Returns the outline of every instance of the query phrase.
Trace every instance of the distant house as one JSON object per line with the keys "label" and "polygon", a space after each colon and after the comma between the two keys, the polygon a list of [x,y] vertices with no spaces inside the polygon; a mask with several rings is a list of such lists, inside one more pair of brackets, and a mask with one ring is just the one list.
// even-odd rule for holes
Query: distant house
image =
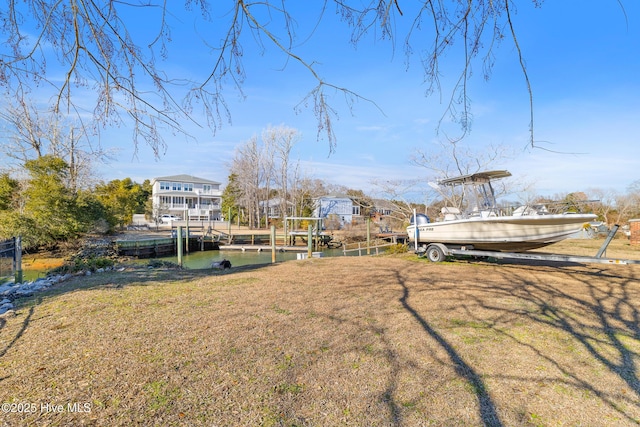
{"label": "distant house", "polygon": [[219,182],[209,180],[188,175],[176,175],[154,178],[152,182],[152,199],[154,210],[154,215],[158,217],[163,214],[168,214],[178,216],[183,219],[207,221],[216,221],[221,219],[221,198],[222,194]]}
{"label": "distant house", "polygon": [[292,216],[294,209],[294,204],[288,201],[286,202],[287,210],[286,215],[282,215],[281,210],[282,198],[274,198],[266,201],[259,202],[259,205],[262,212],[268,219],[284,218],[284,216]]}
{"label": "distant house", "polygon": [[373,199],[374,205],[372,211],[372,215],[371,215],[374,220],[379,220],[386,216],[392,215],[395,209],[395,205],[391,202],[387,200],[383,199]]}
{"label": "distant house", "polygon": [[393,225],[398,226],[398,219],[393,218],[393,214],[396,209],[395,205],[390,201],[383,199],[375,199],[373,208],[370,215],[372,222],[378,226],[381,233],[391,231]]}
{"label": "distant house", "polygon": [[354,219],[360,217],[360,206],[354,203],[351,198],[344,196],[325,196],[316,199],[313,215],[315,217],[324,219],[337,218],[341,226],[352,223]]}

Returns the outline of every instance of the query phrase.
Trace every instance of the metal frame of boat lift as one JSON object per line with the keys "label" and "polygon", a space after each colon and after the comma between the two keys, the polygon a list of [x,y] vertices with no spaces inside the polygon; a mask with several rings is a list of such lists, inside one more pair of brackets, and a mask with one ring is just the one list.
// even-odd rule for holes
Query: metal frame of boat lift
{"label": "metal frame of boat lift", "polygon": [[609,264],[640,264],[640,260],[615,259],[603,257],[609,244],[620,227],[616,224],[610,231],[595,257],[554,254],[523,252],[519,253],[515,252],[502,252],[496,251],[476,250],[471,246],[462,246],[455,248],[450,247],[442,243],[431,243],[427,245],[416,248],[416,253],[420,256],[426,256],[430,261],[435,262],[445,261],[446,257],[467,256],[475,256],[500,259],[513,259],[536,260],[558,262],[592,263]]}

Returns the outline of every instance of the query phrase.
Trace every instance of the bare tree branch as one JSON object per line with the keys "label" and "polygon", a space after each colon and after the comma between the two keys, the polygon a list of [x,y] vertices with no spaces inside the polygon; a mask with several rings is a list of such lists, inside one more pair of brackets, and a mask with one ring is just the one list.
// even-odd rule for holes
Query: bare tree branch
{"label": "bare tree branch", "polygon": [[[213,133],[225,122],[231,122],[231,112],[224,93],[229,84],[241,94],[246,75],[243,58],[250,50],[243,47],[252,43],[262,52],[276,52],[284,56],[286,65],[300,66],[316,81],[308,94],[294,108],[309,108],[316,116],[319,139],[326,135],[331,153],[336,147],[334,123],[338,116],[331,92],[342,94],[349,109],[358,101],[372,101],[336,82],[327,81],[320,73],[314,59],[299,54],[296,16],[291,13],[292,3],[285,0],[222,0],[211,3],[206,0],[185,0],[181,5],[194,17],[199,16],[211,31],[223,29],[221,38],[201,35],[199,41],[211,59],[210,70],[205,76],[188,79],[165,73],[162,62],[170,57],[175,3],[164,0],[114,0],[106,2],[95,0],[11,0],[0,7],[0,33],[5,47],[0,52],[0,84],[9,96],[25,94],[48,85],[56,92],[50,108],[69,114],[82,110],[80,98],[88,92],[98,93],[90,109],[97,124],[119,126],[133,124],[134,142],[145,141],[158,157],[167,149],[162,130],[185,133],[184,120],[192,121],[194,107],[200,107]],[[514,24],[514,1],[426,0],[414,4],[397,0],[325,0],[319,5],[317,23],[302,40],[308,40],[322,20],[331,20],[330,5],[335,6],[335,16],[352,29],[350,40],[354,46],[375,39],[388,40],[393,51],[396,39],[403,39],[407,65],[414,54],[419,55],[423,69],[427,95],[437,92],[443,97],[441,60],[445,54],[454,53],[461,59],[459,72],[445,101],[445,110],[439,122],[442,132],[445,119],[460,125],[460,135],[448,137],[453,143],[467,135],[472,126],[471,95],[469,86],[476,58],[482,58],[484,78],[489,78],[495,58],[493,51],[505,39],[503,29],[507,28],[516,49],[529,96],[531,146],[534,145],[533,92]],[[157,21],[157,31],[147,42],[131,27],[141,15]],[[531,0],[537,7],[541,0]]]}

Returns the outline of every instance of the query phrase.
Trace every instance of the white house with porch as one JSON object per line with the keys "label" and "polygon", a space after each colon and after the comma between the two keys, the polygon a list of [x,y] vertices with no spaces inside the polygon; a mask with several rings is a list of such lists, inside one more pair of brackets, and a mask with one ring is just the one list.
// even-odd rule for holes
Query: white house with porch
{"label": "white house with porch", "polygon": [[184,219],[200,221],[221,221],[221,200],[222,192],[220,188],[221,183],[184,174],[171,176],[160,177],[152,179],[152,200],[155,218],[165,214],[174,215]]}

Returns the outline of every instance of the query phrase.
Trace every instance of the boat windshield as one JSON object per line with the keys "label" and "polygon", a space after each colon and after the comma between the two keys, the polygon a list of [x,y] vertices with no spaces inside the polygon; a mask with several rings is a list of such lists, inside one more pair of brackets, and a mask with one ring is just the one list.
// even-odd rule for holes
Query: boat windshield
{"label": "boat windshield", "polygon": [[459,185],[462,190],[462,200],[459,204],[462,211],[472,214],[483,212],[494,212],[497,208],[497,204],[493,187],[490,181],[511,176],[509,172],[505,170],[490,171],[482,172],[441,180],[437,183],[451,188],[451,192],[455,194],[455,190]]}
{"label": "boat windshield", "polygon": [[494,210],[496,206],[495,194],[490,182],[486,181],[481,183],[476,183],[467,186],[466,193],[469,209],[471,211],[481,211]]}

